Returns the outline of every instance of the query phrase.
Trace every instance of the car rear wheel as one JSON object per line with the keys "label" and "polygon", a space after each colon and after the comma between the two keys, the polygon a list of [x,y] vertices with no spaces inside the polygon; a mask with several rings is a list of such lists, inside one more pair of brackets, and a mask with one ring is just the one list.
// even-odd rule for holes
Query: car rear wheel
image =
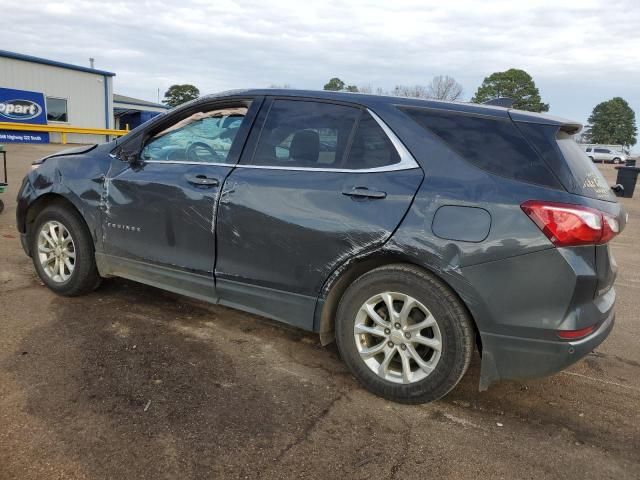
{"label": "car rear wheel", "polygon": [[37,217],[31,232],[31,250],[33,262],[39,277],[50,289],[59,294],[67,296],[81,295],[97,288],[101,280],[97,270],[92,239],[83,220],[77,213],[62,205],[53,205],[44,209]]}
{"label": "car rear wheel", "polygon": [[621,159],[616,157],[616,158],[613,159],[613,163],[615,164],[619,164],[621,163]]}
{"label": "car rear wheel", "polygon": [[367,389],[385,398],[404,403],[422,403],[437,400],[454,388],[467,370],[473,349],[473,328],[467,311],[451,290],[438,279],[424,271],[411,265],[398,264],[381,267],[364,274],[349,287],[340,301],[336,321],[336,342],[342,357],[353,374]]}

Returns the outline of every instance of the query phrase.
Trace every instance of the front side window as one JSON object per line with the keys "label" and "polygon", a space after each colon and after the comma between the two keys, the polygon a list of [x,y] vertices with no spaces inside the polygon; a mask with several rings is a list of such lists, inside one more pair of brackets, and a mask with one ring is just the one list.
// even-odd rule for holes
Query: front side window
{"label": "front side window", "polygon": [[66,99],[53,97],[46,97],[47,120],[50,121],[64,122],[68,122],[67,101]]}
{"label": "front side window", "polygon": [[234,139],[247,112],[246,107],[220,109],[204,112],[197,112],[185,118],[156,134],[146,143],[141,153],[141,159],[148,161],[177,161],[211,163],[226,163]]}

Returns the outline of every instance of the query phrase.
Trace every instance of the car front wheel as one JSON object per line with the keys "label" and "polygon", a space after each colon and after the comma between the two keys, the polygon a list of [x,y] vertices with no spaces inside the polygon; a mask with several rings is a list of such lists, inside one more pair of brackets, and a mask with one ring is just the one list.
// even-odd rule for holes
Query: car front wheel
{"label": "car front wheel", "polygon": [[79,214],[67,207],[58,204],[47,207],[38,215],[31,231],[31,250],[33,262],[38,275],[44,284],[56,293],[67,296],[74,296],[89,292],[97,287],[100,281],[95,262],[93,243],[87,228]]}
{"label": "car front wheel", "polygon": [[467,370],[473,349],[473,330],[469,314],[454,293],[436,277],[412,265],[399,264],[376,268],[359,278],[348,288],[340,302],[336,320],[336,335],[337,345],[343,359],[353,374],[367,389],[385,398],[404,403],[422,403],[437,400],[454,388]]}

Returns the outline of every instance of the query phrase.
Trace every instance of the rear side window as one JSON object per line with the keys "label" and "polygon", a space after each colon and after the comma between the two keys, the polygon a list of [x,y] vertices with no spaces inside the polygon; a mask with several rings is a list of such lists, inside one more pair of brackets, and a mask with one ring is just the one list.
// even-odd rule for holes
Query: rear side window
{"label": "rear side window", "polygon": [[560,184],[544,162],[530,146],[511,120],[421,109],[404,109],[418,124],[436,134],[452,149],[469,162],[482,169],[507,178],[558,188]]}
{"label": "rear side window", "polygon": [[360,113],[359,109],[341,105],[309,101],[287,100],[275,100],[270,109],[260,135],[251,164],[255,165],[300,168],[340,168],[344,160],[348,142]]}
{"label": "rear side window", "polygon": [[312,101],[290,100],[277,100],[273,101],[260,134],[251,164],[261,166],[273,166],[289,168],[303,168],[359,170],[383,167],[399,163],[401,159],[394,145],[377,121],[365,110],[353,107]]}

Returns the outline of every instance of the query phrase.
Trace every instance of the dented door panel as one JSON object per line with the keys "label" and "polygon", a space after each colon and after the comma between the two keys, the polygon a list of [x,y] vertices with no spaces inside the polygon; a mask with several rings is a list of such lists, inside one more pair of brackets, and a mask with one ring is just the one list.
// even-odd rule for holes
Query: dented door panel
{"label": "dented door panel", "polygon": [[[213,270],[215,254],[215,213],[220,187],[231,170],[231,166],[179,163],[153,163],[149,162],[137,168],[129,168],[105,182],[104,231],[105,253],[112,256],[147,262],[201,275],[213,277]],[[197,185],[190,182],[191,178],[199,175],[218,180],[218,185]]]}
{"label": "dented door panel", "polygon": [[[316,298],[324,282],[335,268],[353,256],[383,244],[391,235],[404,216],[423,177],[422,169],[371,173],[346,173],[326,171],[306,171],[238,168],[232,172],[224,186],[218,212],[218,251],[216,267],[217,282],[225,279]],[[363,197],[344,194],[362,186],[372,192],[385,192],[385,197]]]}

